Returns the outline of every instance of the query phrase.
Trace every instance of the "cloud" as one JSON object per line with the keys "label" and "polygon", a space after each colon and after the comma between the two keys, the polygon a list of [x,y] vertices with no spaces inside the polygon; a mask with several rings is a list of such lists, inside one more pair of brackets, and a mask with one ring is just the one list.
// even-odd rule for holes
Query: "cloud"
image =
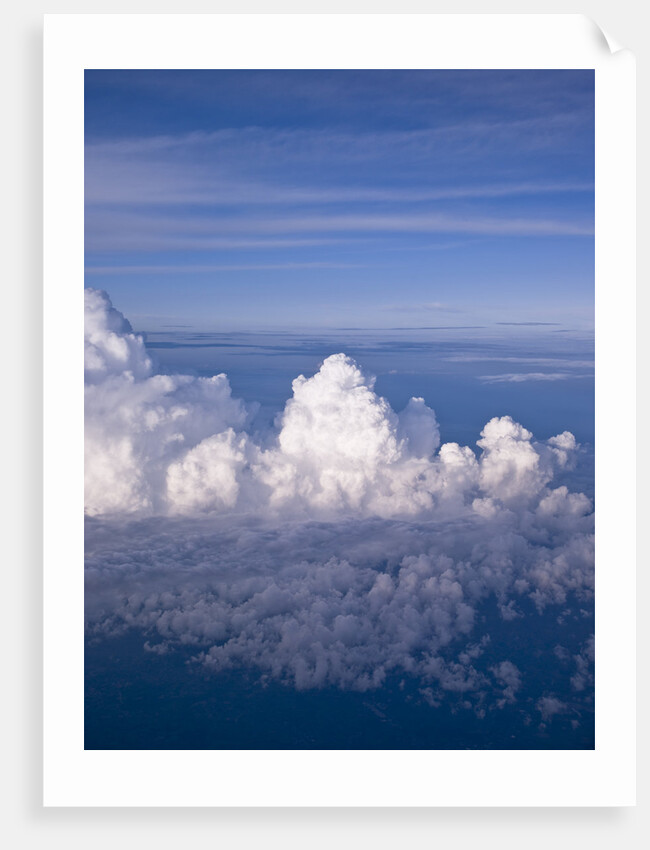
{"label": "cloud", "polygon": [[104,293],[86,289],[87,326],[86,447],[86,508],[88,513],[139,512],[165,513],[261,509],[289,514],[330,517],[344,511],[388,517],[417,515],[434,510],[441,512],[468,508],[483,514],[541,498],[556,469],[564,467],[577,447],[571,434],[559,435],[544,445],[534,443],[531,433],[507,416],[490,420],[477,443],[483,453],[477,458],[471,448],[441,443],[435,414],[421,398],[413,398],[399,415],[374,390],[374,378],[365,376],[357,364],[342,353],[328,357],[313,377],[298,376],[293,383],[293,392],[277,422],[277,430],[259,443],[245,432],[253,411],[232,396],[226,375],[209,378],[155,374],[142,342]]}
{"label": "cloud", "polygon": [[84,376],[86,384],[96,384],[111,376],[129,374],[134,378],[146,378],[152,373],[152,364],[146,353],[143,337],[134,334],[129,323],[120,312],[114,309],[106,292],[86,288],[84,292],[85,302],[84,318],[85,324]]}
{"label": "cloud", "polygon": [[[222,264],[208,254],[236,251],[263,252],[258,268],[282,268],[269,254],[290,247],[303,248],[306,260],[323,261],[322,268],[350,268],[348,257],[332,256],[337,244],[353,244],[362,254],[370,241],[382,250],[415,252],[447,250],[466,243],[501,238],[593,238],[593,176],[589,127],[593,124],[589,91],[571,79],[579,95],[546,91],[542,100],[524,96],[514,107],[512,83],[508,87],[508,109],[487,94],[475,101],[476,86],[461,85],[453,95],[440,74],[430,77],[427,96],[413,98],[411,92],[422,89],[426,75],[370,86],[374,99],[368,100],[368,87],[343,86],[331,104],[314,99],[314,91],[322,91],[318,76],[289,75],[270,100],[267,80],[246,84],[246,96],[238,99],[231,94],[242,87],[237,74],[212,87],[198,82],[190,100],[183,99],[186,124],[167,125],[170,79],[154,127],[137,124],[140,112],[133,99],[141,71],[118,91],[134,109],[129,134],[120,138],[124,127],[108,122],[93,94],[102,88],[98,75],[89,88],[85,158],[86,244],[89,275],[170,273],[187,259],[194,274],[232,273],[254,264],[247,255]],[[221,108],[204,110],[218,89],[232,92]],[[308,120],[296,123],[296,99],[304,95]],[[146,98],[158,98],[162,89],[146,87]],[[206,99],[197,114],[189,104],[198,105],[196,90]],[[532,79],[518,84],[528,91],[538,90]],[[106,267],[107,256],[115,262],[116,269]],[[235,101],[247,108],[232,111]],[[384,121],[389,97],[393,102]]]}
{"label": "cloud", "polygon": [[[132,628],[145,632],[148,652],[163,654],[180,646],[192,647],[194,662],[214,671],[245,666],[300,688],[333,686],[361,691],[379,687],[395,674],[418,678],[423,698],[434,704],[446,695],[472,703],[478,712],[515,703],[526,677],[518,660],[491,647],[484,610],[493,603],[504,628],[516,629],[526,617],[540,617],[553,606],[589,608],[593,595],[593,512],[588,497],[551,484],[557,472],[570,468],[578,446],[572,434],[566,431],[542,443],[509,416],[493,417],[481,431],[476,454],[471,447],[442,442],[435,412],[417,397],[398,413],[375,392],[374,379],[343,353],[328,357],[314,375],[295,378],[292,395],[269,433],[253,436],[249,430],[252,410],[233,397],[225,374],[207,378],[155,374],[142,342],[103,292],[87,289],[86,480],[86,623],[90,636],[101,637]],[[573,667],[550,650],[554,664],[564,664],[568,689],[577,694],[589,687],[588,648],[576,648]],[[545,719],[560,712],[550,696],[537,693],[539,710]]]}
{"label": "cloud", "polygon": [[[513,180],[503,165],[504,151],[512,155],[507,159],[538,156],[541,147],[566,152],[586,130],[576,112],[519,121],[462,121],[432,128],[392,131],[254,127],[226,128],[215,131],[89,142],[86,146],[86,197],[92,205],[250,205],[382,203],[401,203],[593,192],[592,180],[559,179],[537,180]],[[384,170],[398,168],[398,174],[419,177],[401,186],[363,182],[364,171],[384,166]],[[459,179],[452,184],[422,185],[422,174],[447,174],[451,170]],[[328,179],[319,184],[314,178],[326,162]],[[462,174],[457,171],[459,154],[463,163]],[[489,165],[476,170],[487,157]]]}
{"label": "cloud", "polygon": [[537,701],[537,710],[541,713],[543,722],[546,722],[552,719],[556,715],[564,713],[567,709],[567,706],[560,700],[553,696],[546,696]]}
{"label": "cloud", "polygon": [[366,377],[351,359],[341,353],[327,358],[313,378],[298,377],[293,383],[293,394],[279,420],[277,447],[261,454],[253,473],[271,489],[270,501],[273,506],[288,505],[299,511],[308,506],[327,514],[347,510],[389,516],[412,513],[431,506],[431,496],[420,483],[429,466],[429,458],[439,444],[439,432],[434,413],[421,398],[411,399],[402,414],[396,415],[385,400],[374,393],[374,379]]}
{"label": "cloud", "polygon": [[490,668],[490,670],[499,684],[503,687],[503,698],[498,702],[499,707],[503,707],[507,703],[514,703],[516,699],[515,694],[521,687],[521,674],[518,668],[510,660],[505,660]]}
{"label": "cloud", "polygon": [[[158,163],[136,148],[121,150],[119,144],[103,143],[99,145],[89,144],[86,149],[89,163],[95,173],[91,172],[87,186],[87,201],[91,204],[141,206],[154,203],[168,205],[204,205],[212,207],[230,207],[242,205],[289,205],[322,206],[328,204],[377,203],[414,203],[462,199],[485,199],[537,195],[569,194],[593,192],[593,184],[586,182],[520,182],[446,187],[404,188],[366,186],[322,186],[306,184],[300,187],[275,185],[270,181],[256,181],[245,178],[235,183],[226,175],[217,174],[215,179],[214,162],[210,162],[210,168],[202,167],[191,161],[183,163],[174,158],[174,173],[170,175],[170,163],[165,161],[171,152],[158,153]],[[134,157],[135,166],[124,157],[130,153]]]}
{"label": "cloud", "polygon": [[595,641],[592,634],[581,647],[579,653],[573,657],[576,667],[576,671],[574,675],[571,679],[572,688],[576,691],[582,691],[589,687],[593,688],[594,681]]}
{"label": "cloud", "polygon": [[[483,354],[464,353],[446,356],[444,359],[451,362],[499,362],[534,363],[540,365],[547,365],[566,368],[593,368],[594,364],[593,360],[568,359],[559,357],[554,357],[550,358],[546,357],[514,356],[505,356],[497,354],[491,354],[487,355]],[[484,376],[484,378],[495,378],[503,376]],[[504,377],[511,378],[511,373]]]}
{"label": "cloud", "polygon": [[504,382],[513,383],[518,383],[530,381],[559,381],[571,379],[589,377],[583,374],[578,374],[566,372],[545,373],[541,372],[531,372],[527,373],[507,373],[495,375],[490,375],[478,376],[478,379],[485,383],[500,383]]}
{"label": "cloud", "polygon": [[426,303],[404,304],[398,304],[386,305],[380,309],[391,312],[403,312],[408,313],[425,311],[448,312],[460,312],[459,308],[452,307],[440,302],[424,302]]}
{"label": "cloud", "polygon": [[482,431],[478,445],[484,450],[481,460],[479,480],[482,490],[499,499],[503,504],[509,504],[537,496],[553,474],[552,470],[543,464],[543,456],[532,445],[532,434],[507,416],[490,420]]}
{"label": "cloud", "polygon": [[[214,250],[239,247],[273,247],[274,241],[281,240],[279,247],[286,247],[288,243],[316,244],[331,241],[333,235],[340,239],[376,238],[388,234],[465,234],[542,237],[559,235],[585,237],[593,236],[593,224],[588,220],[577,221],[563,218],[540,218],[527,215],[511,216],[460,215],[448,213],[414,212],[378,213],[371,210],[357,213],[322,214],[302,211],[288,216],[272,211],[266,216],[227,216],[223,214],[197,217],[163,214],[153,215],[146,211],[124,213],[116,209],[92,214],[89,218],[85,245],[89,252],[103,253],[109,251],[143,252],[181,250]],[[315,234],[310,238],[304,239],[306,234]]]}
{"label": "cloud", "polygon": [[[593,591],[593,552],[589,532],[562,531],[543,544],[544,523],[529,516],[525,524],[511,512],[490,518],[468,516],[453,522],[420,521],[407,523],[374,518],[320,522],[273,521],[256,517],[216,516],[211,519],[154,517],[124,524],[113,520],[87,520],[86,621],[89,637],[100,638],[137,628],[156,653],[187,646],[195,662],[213,672],[244,667],[297,688],[335,687],[362,691],[375,689],[394,676],[414,677],[433,694],[470,698],[482,704],[491,692],[495,708],[516,702],[525,676],[500,645],[490,646],[490,633],[503,627],[516,636],[522,619],[486,624],[483,616],[493,599],[526,612],[524,629],[535,629],[533,604],[542,597],[552,606],[562,590],[563,607],[569,594],[589,606]],[[574,671],[569,665],[563,675],[570,692]]]}
{"label": "cloud", "polygon": [[[122,314],[114,309],[106,293],[91,289],[85,289],[85,507],[88,514],[154,511],[165,508],[169,500],[165,496],[167,470],[171,463],[206,438],[223,432],[229,427],[243,428],[251,413],[242,402],[232,398],[229,384],[225,374],[202,378],[153,374],[152,362],[146,353],[142,337],[134,334]],[[181,504],[186,497],[177,487],[173,490]]]}
{"label": "cloud", "polygon": [[348,232],[357,231],[378,232],[453,233],[472,233],[496,235],[525,235],[529,236],[566,235],[593,236],[593,227],[590,223],[522,217],[517,218],[468,216],[463,217],[446,214],[409,214],[387,215],[367,213],[366,214],[310,215],[292,218],[282,218],[275,216],[263,219],[248,219],[244,222],[228,222],[224,229],[245,232],[265,233],[306,232]]}
{"label": "cloud", "polygon": [[561,645],[555,646],[555,652],[560,661],[567,665],[575,665],[575,673],[571,677],[570,681],[572,689],[577,692],[581,692],[588,688],[593,689],[594,681],[595,643],[594,635],[590,635],[579,648],[577,653],[572,655],[569,650]]}
{"label": "cloud", "polygon": [[[339,269],[367,268],[367,265],[348,263],[324,262],[288,262],[279,264],[199,265],[141,265],[89,266],[85,267],[85,274],[96,275],[135,274],[152,274],[205,273],[262,270],[276,270]],[[269,247],[284,247],[273,242]]]}

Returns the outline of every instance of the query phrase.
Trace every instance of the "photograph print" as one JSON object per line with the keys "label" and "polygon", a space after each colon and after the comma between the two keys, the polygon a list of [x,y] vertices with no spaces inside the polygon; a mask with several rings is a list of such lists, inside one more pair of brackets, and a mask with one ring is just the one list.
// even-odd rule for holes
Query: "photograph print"
{"label": "photograph print", "polygon": [[85,750],[590,750],[594,748],[594,70],[86,70],[85,75]]}

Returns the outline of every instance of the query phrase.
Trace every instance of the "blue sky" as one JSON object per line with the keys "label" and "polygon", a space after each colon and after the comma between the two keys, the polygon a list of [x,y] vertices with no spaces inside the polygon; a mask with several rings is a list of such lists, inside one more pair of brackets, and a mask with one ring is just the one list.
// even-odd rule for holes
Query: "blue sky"
{"label": "blue sky", "polygon": [[594,80],[592,71],[86,71],[86,285],[104,289],[138,329],[153,330],[175,322],[218,331],[231,328],[399,327],[555,321],[579,329],[593,327]]}

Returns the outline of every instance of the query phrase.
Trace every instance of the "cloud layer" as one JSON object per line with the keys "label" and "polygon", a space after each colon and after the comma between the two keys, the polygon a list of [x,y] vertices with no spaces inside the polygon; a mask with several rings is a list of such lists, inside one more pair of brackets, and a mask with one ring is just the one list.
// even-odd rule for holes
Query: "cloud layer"
{"label": "cloud layer", "polygon": [[[418,677],[423,695],[434,706],[445,694],[471,701],[477,712],[514,703],[527,681],[527,672],[503,650],[492,650],[484,611],[492,605],[505,628],[557,608],[553,616],[580,617],[590,609],[593,593],[593,513],[589,498],[552,483],[556,472],[570,468],[577,448],[573,435],[566,431],[542,443],[509,416],[495,417],[484,426],[477,443],[480,453],[454,443],[441,444],[435,413],[419,398],[412,398],[400,414],[374,392],[374,382],[345,354],[330,355],[312,377],[299,376],[272,433],[254,436],[247,431],[253,411],[232,397],[225,374],[207,378],[155,374],[143,342],[102,291],[86,290],[86,396],[87,628],[96,637],[136,627],[147,635],[146,649],[162,654],[182,645],[193,647],[195,661],[214,671],[243,665],[302,688],[330,686],[360,690],[374,689],[396,674]],[[585,695],[592,685],[593,644],[550,650],[556,664],[564,665],[567,692]],[[539,693],[536,713],[547,723],[567,708],[567,694]]]}
{"label": "cloud layer", "polygon": [[461,699],[479,711],[488,704],[498,708],[515,701],[520,687],[535,691],[539,660],[517,658],[521,637],[543,621],[564,622],[561,652],[550,642],[547,663],[562,670],[563,688],[551,697],[584,701],[593,686],[593,650],[569,643],[593,600],[593,541],[590,516],[579,511],[565,516],[566,500],[522,516],[505,511],[495,517],[467,516],[460,520],[407,522],[374,518],[326,522],[274,522],[252,518],[152,518],[124,524],[94,519],[87,520],[86,621],[90,638],[100,638],[136,629],[145,635],[145,650],[165,654],[179,647],[189,648],[195,662],[210,671],[245,668],[300,689],[330,686],[361,691],[377,688],[394,677],[414,677],[429,700]]}

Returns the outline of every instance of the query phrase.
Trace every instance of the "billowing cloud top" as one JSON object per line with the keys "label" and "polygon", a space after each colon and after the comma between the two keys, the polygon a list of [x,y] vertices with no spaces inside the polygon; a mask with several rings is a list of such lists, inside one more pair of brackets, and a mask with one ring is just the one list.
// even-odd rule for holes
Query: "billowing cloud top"
{"label": "billowing cloud top", "polygon": [[242,402],[232,399],[229,383],[225,375],[204,378],[152,374],[152,363],[146,355],[143,338],[132,333],[129,323],[112,306],[106,293],[87,288],[85,292],[86,331],[85,348],[86,385],[85,390],[85,505],[88,514],[167,511],[172,506],[194,506],[167,475],[173,463],[180,459],[187,461],[189,451],[214,434],[226,440],[228,429],[242,429],[249,415]]}
{"label": "billowing cloud top", "polygon": [[84,290],[85,300],[85,350],[84,354],[85,380],[87,384],[100,383],[109,376],[129,373],[139,379],[148,377],[152,370],[152,364],[146,353],[143,338],[133,333],[130,324],[121,313],[113,307],[107,294],[102,291],[88,288]]}

